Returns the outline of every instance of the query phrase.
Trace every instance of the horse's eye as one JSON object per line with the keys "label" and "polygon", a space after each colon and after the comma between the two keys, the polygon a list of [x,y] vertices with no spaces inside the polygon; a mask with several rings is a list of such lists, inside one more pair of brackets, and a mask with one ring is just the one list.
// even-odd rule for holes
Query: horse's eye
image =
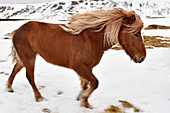
{"label": "horse's eye", "polygon": [[134,34],[135,37],[139,38],[139,34]]}

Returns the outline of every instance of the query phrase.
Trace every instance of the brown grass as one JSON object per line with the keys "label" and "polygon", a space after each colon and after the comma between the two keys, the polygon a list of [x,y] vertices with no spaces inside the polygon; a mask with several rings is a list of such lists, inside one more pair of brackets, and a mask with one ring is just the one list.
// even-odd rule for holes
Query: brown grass
{"label": "brown grass", "polygon": [[47,113],[51,113],[51,110],[49,108],[45,108],[41,110],[43,111],[41,112]]}
{"label": "brown grass", "polygon": [[154,25],[148,25],[150,26],[143,28],[146,30],[159,29],[170,29],[170,26],[166,26],[153,24]]}
{"label": "brown grass", "polygon": [[9,73],[4,72],[0,72],[0,74],[7,75],[9,75]]}
{"label": "brown grass", "polygon": [[124,108],[133,108],[134,110],[134,112],[140,112],[141,110],[136,107],[132,104],[127,101],[119,100],[119,102],[121,102]]}
{"label": "brown grass", "polygon": [[121,102],[123,107],[122,109],[116,106],[112,105],[108,108],[106,110],[105,108],[105,113],[126,113],[124,110],[128,108],[130,108],[134,110],[134,112],[141,112],[141,110],[136,107],[132,104],[127,101],[119,100],[120,104]]}
{"label": "brown grass", "polygon": [[144,42],[145,46],[149,48],[158,47],[170,47],[170,37],[156,36],[148,36],[144,35],[143,38],[144,38]]}
{"label": "brown grass", "polygon": [[112,105],[109,107],[110,108],[105,109],[105,113],[125,113],[125,111],[124,111],[120,108],[116,106]]}

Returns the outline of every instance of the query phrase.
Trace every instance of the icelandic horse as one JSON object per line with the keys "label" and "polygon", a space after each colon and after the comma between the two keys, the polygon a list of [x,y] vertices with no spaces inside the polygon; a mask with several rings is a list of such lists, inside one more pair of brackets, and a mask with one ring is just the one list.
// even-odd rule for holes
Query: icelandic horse
{"label": "icelandic horse", "polygon": [[81,101],[81,106],[88,108],[92,108],[88,101],[88,99],[91,94],[98,86],[98,81],[92,72],[93,67],[97,65],[105,51],[109,49],[116,44],[120,45],[135,63],[140,63],[145,60],[146,55],[146,51],[141,34],[141,30],[143,27],[143,23],[139,15],[138,15],[133,11],[126,11],[121,8],[115,8],[110,10],[103,10],[91,11],[81,14],[76,14],[68,18],[69,23],[63,24],[53,24],[34,21],[31,21],[23,25],[18,29],[14,31],[12,39],[13,44],[12,51],[13,58],[16,63],[10,76],[7,82],[7,89],[9,92],[13,92],[12,85],[14,78],[19,71],[24,67],[26,68],[26,76],[33,89],[36,101],[42,101],[44,98],[40,93],[35,84],[34,79],[34,68],[36,56],[38,54],[46,61],[50,63],[72,69],[79,75],[81,82],[81,86],[82,90],[79,95],[77,99]]}

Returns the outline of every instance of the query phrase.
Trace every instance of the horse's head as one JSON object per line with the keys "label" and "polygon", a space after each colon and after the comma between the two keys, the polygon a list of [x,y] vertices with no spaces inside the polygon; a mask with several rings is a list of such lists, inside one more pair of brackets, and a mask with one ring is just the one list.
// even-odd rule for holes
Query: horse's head
{"label": "horse's head", "polygon": [[[145,60],[146,55],[146,51],[141,34],[141,30],[143,26],[143,24],[139,16],[134,13],[132,12],[134,11],[132,11],[129,16],[124,18],[123,23],[120,30],[118,39],[119,41],[119,43],[125,51],[131,58],[135,63],[140,63]],[[139,20],[140,22],[140,23],[138,22]],[[140,24],[142,25],[139,25]],[[137,26],[139,27],[136,27]]]}

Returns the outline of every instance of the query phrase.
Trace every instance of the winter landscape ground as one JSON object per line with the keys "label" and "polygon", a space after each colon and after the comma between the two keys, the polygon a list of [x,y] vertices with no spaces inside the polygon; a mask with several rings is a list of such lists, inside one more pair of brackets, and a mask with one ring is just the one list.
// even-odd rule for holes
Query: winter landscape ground
{"label": "winter landscape ground", "polygon": [[[93,72],[99,80],[99,85],[98,89],[94,91],[89,100],[94,109],[90,110],[85,108],[80,107],[80,103],[75,99],[79,93],[80,89],[80,82],[78,77],[76,73],[72,70],[50,64],[46,62],[39,56],[37,56],[35,68],[35,80],[38,87],[40,91],[45,98],[45,100],[41,102],[36,102],[34,96],[33,92],[30,85],[27,80],[25,73],[25,69],[22,69],[15,78],[13,86],[15,93],[10,93],[6,91],[6,83],[9,76],[12,70],[14,64],[12,64],[12,58],[7,56],[10,54],[11,39],[3,39],[7,33],[9,33],[18,28],[23,24],[29,21],[0,21],[0,113],[68,113],[105,113],[105,109],[112,105],[117,106],[121,108],[128,113],[134,113],[133,109],[124,109],[119,101],[119,100],[123,100],[127,101],[131,103],[135,106],[140,109],[140,113],[169,113],[170,111],[170,48],[161,48],[154,47],[154,49],[147,49],[147,54],[146,58],[144,62],[140,64],[136,64],[132,61],[130,59],[123,50],[110,50],[106,51],[102,58],[100,63],[94,68]],[[141,16],[144,23],[144,27],[153,24],[163,25],[170,26],[170,18],[146,18],[146,16]],[[151,36],[159,36],[170,37],[170,30],[142,30],[142,35]],[[46,20],[40,20],[43,21],[53,23],[62,23],[57,21]],[[170,40],[168,37],[166,40]]]}

